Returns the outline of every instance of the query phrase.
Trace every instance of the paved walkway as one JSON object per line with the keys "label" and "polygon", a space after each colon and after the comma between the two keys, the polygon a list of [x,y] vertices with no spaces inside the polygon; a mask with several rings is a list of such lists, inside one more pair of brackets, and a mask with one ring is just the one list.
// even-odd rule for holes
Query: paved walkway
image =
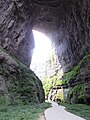
{"label": "paved walkway", "polygon": [[86,120],[73,114],[66,111],[65,112],[65,107],[61,106],[60,107],[57,103],[53,102],[52,103],[52,107],[47,109],[45,112],[45,116],[46,120]]}

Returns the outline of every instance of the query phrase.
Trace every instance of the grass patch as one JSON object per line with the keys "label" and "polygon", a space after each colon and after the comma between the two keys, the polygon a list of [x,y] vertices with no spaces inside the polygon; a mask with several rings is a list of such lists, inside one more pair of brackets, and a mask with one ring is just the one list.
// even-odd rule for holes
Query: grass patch
{"label": "grass patch", "polygon": [[66,110],[76,115],[86,119],[86,120],[90,120],[90,105],[80,104],[69,104],[63,103],[62,106],[63,104],[66,108]]}
{"label": "grass patch", "polygon": [[39,114],[43,112],[44,112],[44,110],[48,108],[50,105],[49,103],[43,103],[41,104],[36,104],[22,105],[13,105],[15,106],[10,105],[5,107],[4,104],[1,108],[0,106],[0,120],[38,120]]}

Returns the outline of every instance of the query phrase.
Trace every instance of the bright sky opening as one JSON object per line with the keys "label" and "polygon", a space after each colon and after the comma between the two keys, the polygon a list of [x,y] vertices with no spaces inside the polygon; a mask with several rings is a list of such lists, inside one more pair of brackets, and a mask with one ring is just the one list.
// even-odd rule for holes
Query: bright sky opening
{"label": "bright sky opening", "polygon": [[46,61],[52,52],[52,47],[50,39],[43,34],[43,33],[33,30],[34,37],[35,43],[35,48],[33,53],[32,60],[30,68],[37,74],[39,74],[38,76],[41,76],[40,73],[44,70],[41,69],[44,69],[44,65]]}

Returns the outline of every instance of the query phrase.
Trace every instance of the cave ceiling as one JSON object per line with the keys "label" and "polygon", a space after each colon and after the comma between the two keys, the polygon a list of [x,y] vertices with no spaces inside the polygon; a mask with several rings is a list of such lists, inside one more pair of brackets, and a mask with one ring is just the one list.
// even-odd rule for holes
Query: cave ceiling
{"label": "cave ceiling", "polygon": [[33,20],[34,28],[32,28],[38,31],[42,32],[47,35],[47,36],[51,38],[52,36],[53,30],[54,32],[56,28],[56,24],[58,17],[57,13],[58,9],[58,8],[60,5],[61,0],[51,0],[53,1],[49,0],[45,1],[47,0],[32,0],[32,6]]}
{"label": "cave ceiling", "polygon": [[23,63],[28,66],[29,66],[31,61],[32,53],[34,46],[34,40],[33,38],[32,29],[36,30],[43,33],[52,40],[52,41],[55,45],[55,46],[59,60],[62,66],[70,68],[75,64],[81,59],[81,57],[90,52],[90,0],[4,0],[0,1],[0,45],[10,54],[15,56]]}

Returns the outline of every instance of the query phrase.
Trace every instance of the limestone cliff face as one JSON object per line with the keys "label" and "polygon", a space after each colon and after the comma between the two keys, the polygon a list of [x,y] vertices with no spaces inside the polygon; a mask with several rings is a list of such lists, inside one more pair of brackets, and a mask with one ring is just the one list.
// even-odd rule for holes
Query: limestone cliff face
{"label": "limestone cliff face", "polygon": [[90,1],[88,0],[62,0],[57,0],[59,1],[53,0],[46,1],[42,0],[31,0],[33,1],[27,0],[22,0],[24,1],[18,0],[10,0],[6,1],[2,0],[0,3],[0,45],[5,49],[11,54],[15,55],[18,59],[26,65],[29,66],[31,59],[34,46],[34,42],[32,32],[32,28],[33,28],[42,32],[46,34],[50,37],[52,41],[55,46],[59,60],[59,61],[62,66],[64,71],[67,71],[73,67],[85,54],[90,52],[90,5]]}
{"label": "limestone cliff face", "polygon": [[[35,29],[45,33],[46,34],[50,37],[52,41],[55,46],[55,50],[56,48],[58,58],[64,72],[68,72],[70,70],[76,65],[77,65],[82,58],[86,55],[90,53],[90,1],[88,0],[62,0],[54,1],[56,0],[51,1],[51,0],[48,1],[32,0],[34,5],[33,4],[33,8],[34,26]],[[83,64],[81,65],[80,70],[81,71],[80,74],[81,76],[78,80],[78,77],[74,78],[75,79],[75,83],[73,79],[71,81],[77,85],[78,84],[82,81],[82,73],[84,77],[83,78],[85,91],[84,92],[85,96],[87,96],[87,100],[85,101],[89,101],[90,99],[90,87],[89,83],[90,79],[89,75],[87,75],[87,67],[89,70],[90,66],[89,65],[90,63],[87,62],[85,63],[86,67],[83,66]],[[38,10],[38,15],[37,13]]]}
{"label": "limestone cliff face", "polygon": [[12,104],[18,103],[18,102],[26,104],[31,102],[35,102],[39,103],[44,101],[44,91],[42,87],[42,84],[38,77],[36,76],[34,72],[29,69],[24,65],[18,61],[14,58],[13,58],[8,54],[0,49],[0,97],[3,96],[6,98],[8,98],[8,102]]}
{"label": "limestone cliff face", "polygon": [[[31,102],[43,102],[44,100],[44,92],[42,86],[42,84],[38,77],[30,70],[26,67],[29,67],[31,62],[32,54],[34,46],[34,41],[32,31],[32,20],[31,5],[29,0],[5,0],[7,1],[4,0],[0,1],[0,45],[2,48],[0,47],[0,96],[4,96],[9,98],[10,100],[10,102],[18,102],[18,100],[22,100],[21,101],[26,103]],[[1,51],[3,50],[4,48],[7,53]],[[10,56],[12,56],[16,59],[14,59]]]}
{"label": "limestone cliff face", "polygon": [[34,46],[34,42],[32,32],[32,25],[31,4],[27,4],[30,2],[27,0],[22,0],[24,1],[18,0],[1,0],[0,3],[0,44],[3,48],[7,50],[8,53],[12,55],[17,57],[20,61],[29,67],[31,60],[32,53]]}
{"label": "limestone cliff face", "polygon": [[72,0],[66,0],[64,3],[64,0],[58,9],[59,12],[58,13],[59,18],[57,26],[58,35],[58,39],[56,43],[58,56],[61,64],[65,68],[64,70],[66,71],[72,67],[74,65],[86,54],[90,52],[90,4],[89,0],[76,0],[70,1]]}
{"label": "limestone cliff face", "polygon": [[[32,6],[34,21],[34,27],[35,29],[43,32],[48,36],[50,37],[55,46],[59,60],[62,66],[64,71],[68,71],[70,69],[86,54],[90,52],[90,13],[90,4],[89,0],[67,0],[61,0],[57,1],[53,0],[54,1],[48,1],[32,0],[33,2],[33,8]],[[37,12],[38,10],[38,14]]]}
{"label": "limestone cliff face", "polygon": [[[34,46],[34,41],[32,33],[32,29],[35,29],[40,31],[44,33],[51,38],[52,41],[56,49],[58,58],[64,72],[67,72],[83,58],[86,54],[90,53],[90,0],[39,0],[3,0],[1,1],[0,2],[0,46],[1,46],[10,54],[16,57],[16,58],[27,66],[29,66],[31,62],[32,54]],[[84,69],[83,72],[86,77],[86,73]],[[87,67],[89,67],[88,63],[87,65],[86,63]]]}

